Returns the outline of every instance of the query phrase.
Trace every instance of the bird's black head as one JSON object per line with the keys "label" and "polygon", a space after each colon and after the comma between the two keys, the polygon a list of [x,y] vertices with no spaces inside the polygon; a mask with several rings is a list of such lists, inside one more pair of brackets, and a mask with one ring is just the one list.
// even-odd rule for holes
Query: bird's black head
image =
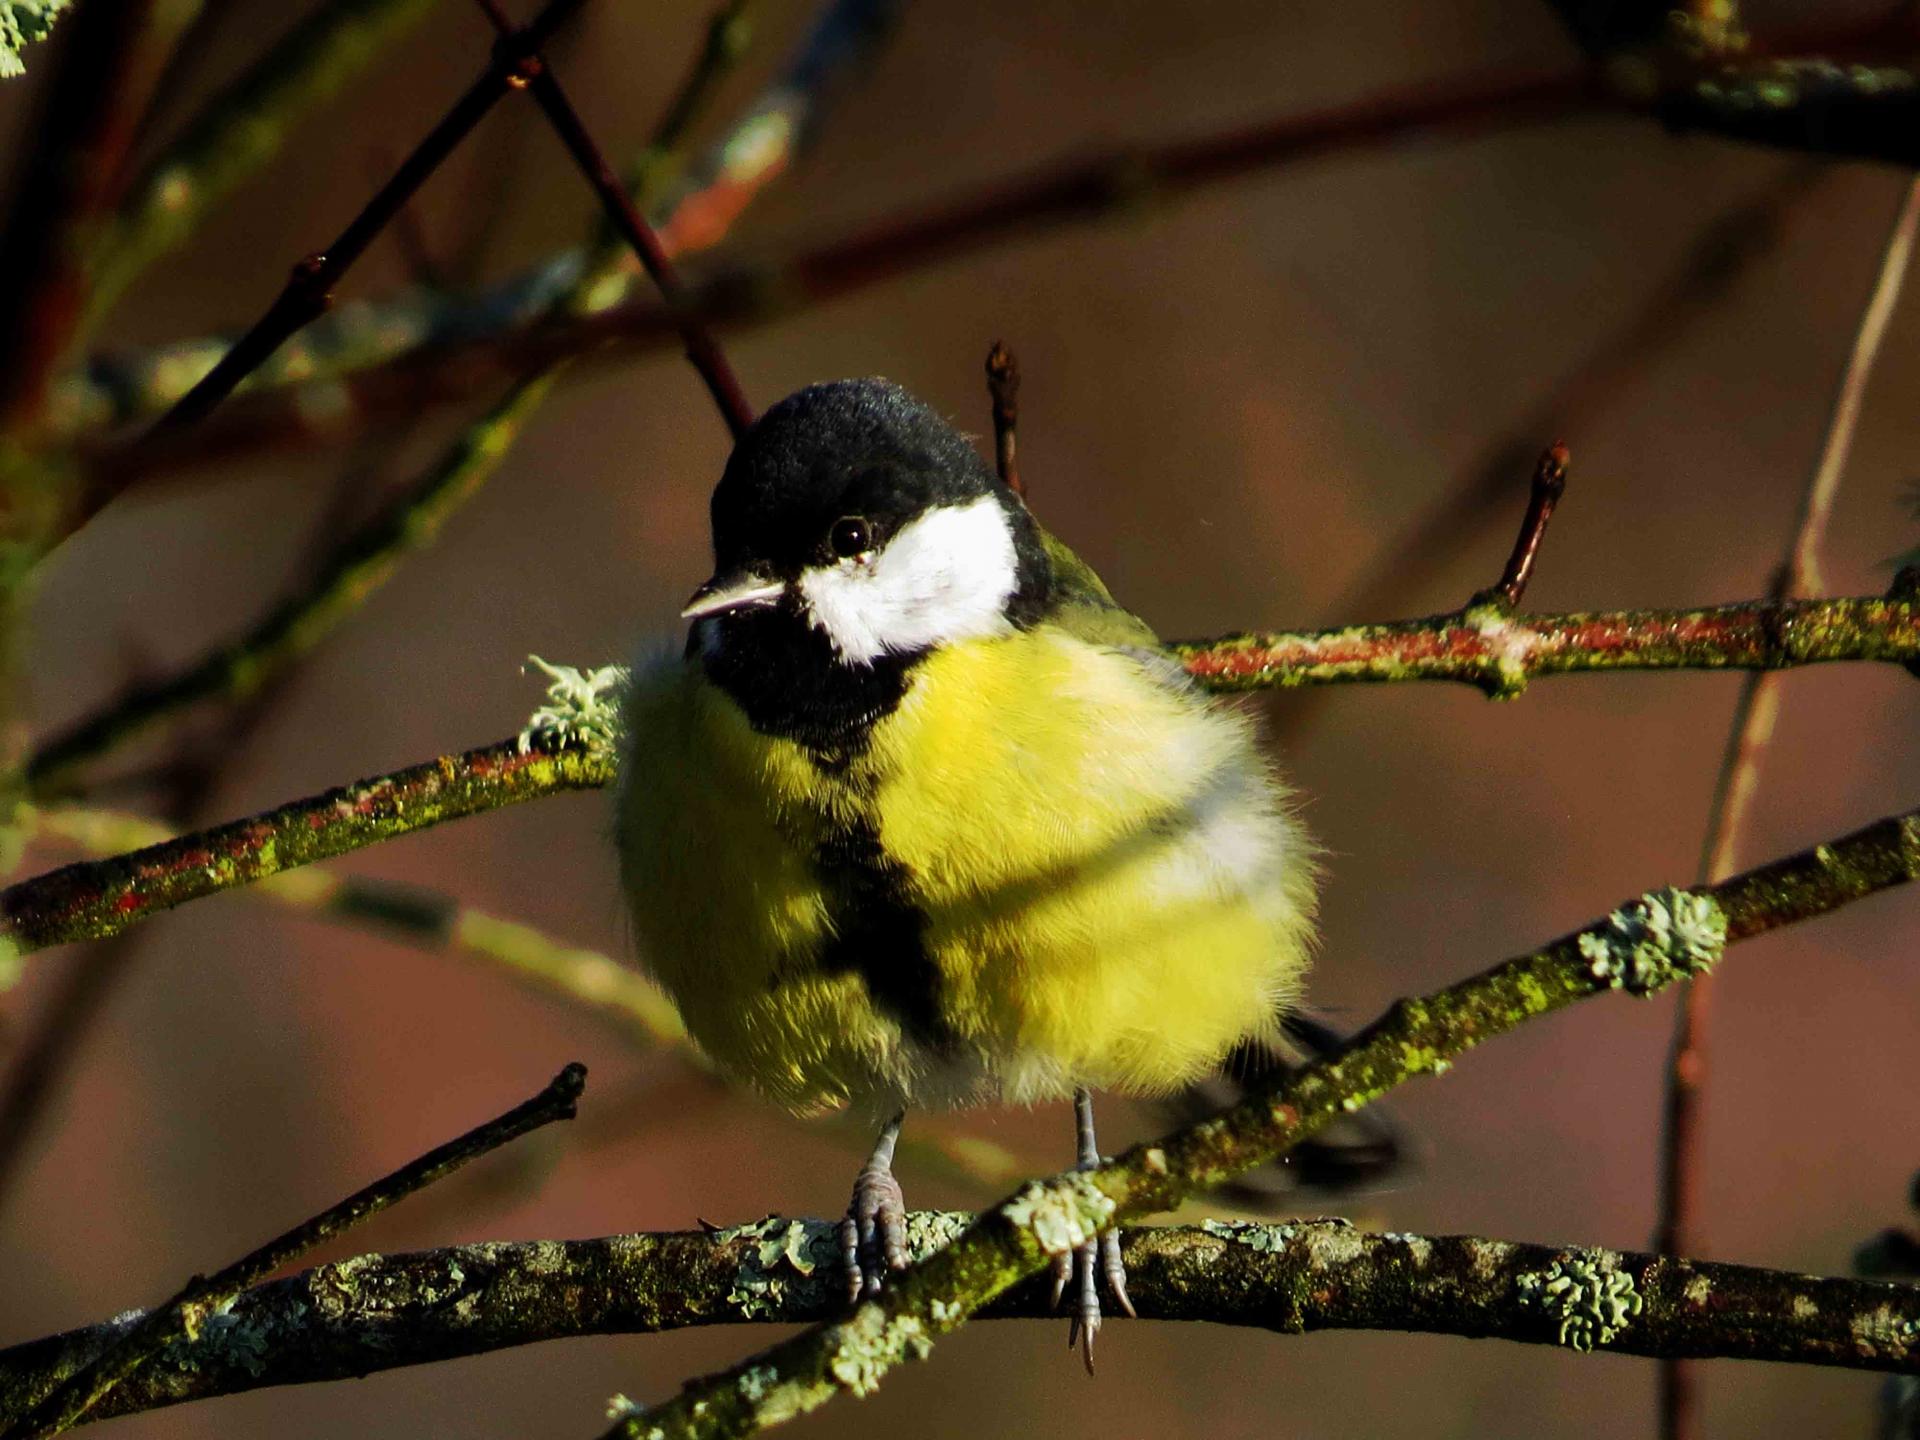
{"label": "bird's black head", "polygon": [[812,385],[775,405],[739,440],[713,496],[711,507],[716,574],[687,607],[688,618],[744,617],[758,610],[785,609],[818,630],[845,664],[870,664],[884,654],[907,655],[1031,622],[1045,602],[1051,574],[1037,528],[1018,497],[995,477],[968,440],[925,404],[892,382],[863,378]]}
{"label": "bird's black head", "polygon": [[829,735],[836,745],[899,701],[912,664],[941,645],[1006,633],[1033,623],[1047,607],[1052,570],[1036,524],[1017,495],[999,481],[965,437],[909,392],[883,379],[859,379],[810,385],[771,408],[739,440],[711,501],[716,573],[690,600],[684,614],[696,622],[689,647],[761,728],[801,738]]}

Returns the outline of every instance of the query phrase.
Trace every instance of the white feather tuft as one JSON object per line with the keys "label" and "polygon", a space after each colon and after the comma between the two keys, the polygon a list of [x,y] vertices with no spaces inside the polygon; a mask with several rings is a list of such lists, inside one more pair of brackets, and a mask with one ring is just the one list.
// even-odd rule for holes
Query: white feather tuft
{"label": "white feather tuft", "polygon": [[1010,631],[1003,609],[1017,585],[1017,556],[1004,509],[990,494],[964,505],[934,507],[899,530],[876,554],[804,571],[797,585],[815,626],[826,634],[843,662],[868,665],[885,653],[907,652]]}

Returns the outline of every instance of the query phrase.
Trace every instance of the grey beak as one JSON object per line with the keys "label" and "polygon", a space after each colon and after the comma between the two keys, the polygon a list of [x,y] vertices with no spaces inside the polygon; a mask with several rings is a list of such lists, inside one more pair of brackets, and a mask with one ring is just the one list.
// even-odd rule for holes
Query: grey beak
{"label": "grey beak", "polygon": [[683,619],[694,620],[742,609],[764,607],[776,603],[785,592],[786,583],[747,571],[746,573],[719,574],[696,590],[680,613]]}

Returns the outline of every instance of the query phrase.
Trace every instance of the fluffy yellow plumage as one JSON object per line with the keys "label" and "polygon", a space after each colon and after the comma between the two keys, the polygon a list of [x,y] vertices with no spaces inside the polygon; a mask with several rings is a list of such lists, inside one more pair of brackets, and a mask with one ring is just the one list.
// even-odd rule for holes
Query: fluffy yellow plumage
{"label": "fluffy yellow plumage", "polygon": [[[1311,853],[1241,714],[1186,688],[1163,660],[1086,641],[1045,621],[1030,630],[943,647],[921,664],[899,708],[876,723],[866,752],[841,769],[822,769],[798,743],[754,731],[738,704],[705,678],[698,658],[662,664],[634,677],[624,723],[631,747],[619,803],[624,873],[640,952],[680,1008],[693,1036],[728,1071],[795,1109],[847,1102],[880,1107],[1063,1098],[1077,1086],[1160,1093],[1196,1078],[1243,1036],[1267,1034],[1304,975],[1312,900]],[[829,901],[811,859],[831,832],[861,823],[877,831],[881,851],[909,873],[909,901],[923,913],[948,1043],[932,1047],[877,1005],[857,972],[823,973],[809,961],[829,927]]]}

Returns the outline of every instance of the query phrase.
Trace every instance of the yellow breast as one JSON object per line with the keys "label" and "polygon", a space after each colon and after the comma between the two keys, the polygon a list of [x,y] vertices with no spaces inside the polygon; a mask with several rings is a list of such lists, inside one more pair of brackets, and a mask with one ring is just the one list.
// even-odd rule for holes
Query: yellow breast
{"label": "yellow breast", "polygon": [[[915,1104],[1059,1096],[1075,1086],[1160,1091],[1196,1077],[1244,1035],[1266,1033],[1304,974],[1313,896],[1312,851],[1256,747],[1246,718],[1179,685],[1162,660],[1090,644],[1045,624],[1023,633],[947,647],[920,663],[902,704],[873,727],[866,749],[845,766],[824,770],[799,745],[753,732],[736,706],[692,667],[678,663],[637,677],[629,699],[619,823],[625,880],[642,955],[680,1005],[690,1030],[726,1068],[796,1107],[862,1099]],[[944,1033],[932,1047],[873,1002],[857,973],[823,974],[811,963],[827,937],[832,908],[814,857],[835,832],[855,824],[872,830],[920,917]]]}

